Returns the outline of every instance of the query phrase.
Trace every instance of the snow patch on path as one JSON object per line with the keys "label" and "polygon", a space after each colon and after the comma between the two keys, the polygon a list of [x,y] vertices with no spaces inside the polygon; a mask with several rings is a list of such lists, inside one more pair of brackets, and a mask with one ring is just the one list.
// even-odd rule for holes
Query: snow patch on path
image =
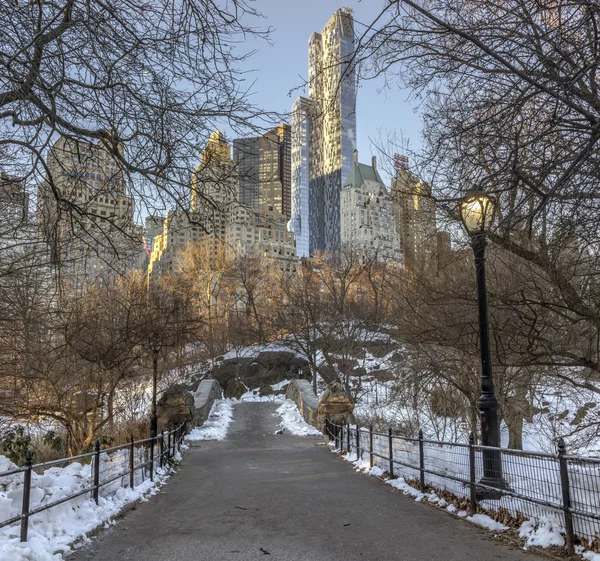
{"label": "snow patch on path", "polygon": [[281,421],[280,426],[286,434],[290,434],[298,436],[320,436],[321,432],[305,422],[296,405],[292,400],[286,399],[282,405],[278,408],[273,416],[281,416]]}
{"label": "snow patch on path", "polygon": [[473,523],[488,529],[492,531],[505,531],[510,528],[494,520],[490,517],[484,514],[476,514],[467,517],[467,520]]}
{"label": "snow patch on path", "polygon": [[208,418],[202,426],[194,428],[186,437],[186,441],[222,440],[226,438],[229,425],[232,421],[234,400],[229,399],[216,400],[213,405],[209,414]]}

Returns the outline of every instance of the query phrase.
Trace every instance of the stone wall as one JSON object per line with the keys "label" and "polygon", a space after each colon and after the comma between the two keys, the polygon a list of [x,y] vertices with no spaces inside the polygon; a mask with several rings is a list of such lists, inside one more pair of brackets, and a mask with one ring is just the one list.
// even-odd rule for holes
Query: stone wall
{"label": "stone wall", "polygon": [[286,398],[295,402],[305,421],[310,425],[320,430],[322,430],[318,422],[318,400],[312,389],[312,385],[308,380],[300,379],[292,379],[287,387]]}
{"label": "stone wall", "polygon": [[209,379],[201,381],[194,395],[194,403],[195,411],[194,424],[197,426],[201,426],[207,419],[214,401],[223,397],[223,392],[217,380]]}

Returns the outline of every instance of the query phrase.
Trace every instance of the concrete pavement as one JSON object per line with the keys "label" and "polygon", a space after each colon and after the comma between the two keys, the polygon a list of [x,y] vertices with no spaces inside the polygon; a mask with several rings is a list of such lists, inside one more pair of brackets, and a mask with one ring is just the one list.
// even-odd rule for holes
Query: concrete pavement
{"label": "concrete pavement", "polygon": [[349,464],[330,453],[320,438],[275,435],[277,418],[272,415],[278,405],[267,403],[241,403],[235,405],[234,420],[225,441],[201,443],[187,453],[178,472],[157,495],[127,514],[113,527],[103,532],[91,543],[69,556],[67,561],[230,561],[274,560],[281,561],[532,561],[536,557],[490,541],[488,532],[400,494],[372,477],[356,473]]}

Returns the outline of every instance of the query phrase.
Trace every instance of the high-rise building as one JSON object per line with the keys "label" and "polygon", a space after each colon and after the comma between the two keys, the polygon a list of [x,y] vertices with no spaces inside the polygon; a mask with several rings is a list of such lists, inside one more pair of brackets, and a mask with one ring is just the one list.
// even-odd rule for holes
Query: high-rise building
{"label": "high-rise building", "polygon": [[73,291],[83,290],[89,284],[96,283],[101,284],[113,277],[137,267],[142,249],[142,228],[134,223],[134,199],[128,195],[125,177],[115,157],[104,143],[87,143],[62,137],[51,147],[47,157],[48,177],[39,185],[38,200],[38,226],[50,244],[53,261],[59,268],[60,276],[67,289]]}
{"label": "high-rise building", "polygon": [[29,210],[29,195],[25,189],[23,180],[20,178],[12,177],[4,173],[0,173],[0,237],[12,236],[16,234],[18,230],[24,227],[28,224]]}
{"label": "high-rise building", "polygon": [[213,257],[225,247],[227,256],[243,255],[260,255],[270,259],[266,262],[286,271],[292,270],[296,260],[294,236],[286,230],[287,217],[275,205],[263,204],[254,209],[242,204],[237,199],[236,192],[238,168],[230,157],[230,149],[222,133],[216,131],[211,136],[202,157],[202,162],[195,171],[192,180],[192,208],[188,211],[179,209],[170,211],[164,221],[162,232],[155,236],[148,269],[150,279],[169,271],[176,271],[187,244],[203,241],[210,248],[214,248]]}
{"label": "high-rise building", "polygon": [[239,183],[239,202],[246,206],[255,209],[265,205],[273,206],[286,216],[290,217],[291,195],[291,127],[286,124],[282,124],[259,137],[236,139],[233,143],[233,158],[236,164],[236,172]]}
{"label": "high-rise building", "polygon": [[[309,41],[308,97],[310,101],[308,132],[308,154],[309,186],[308,207],[309,229],[309,253],[319,250],[334,251],[340,249],[340,193],[343,182],[350,172],[353,159],[353,152],[356,147],[356,94],[355,75],[353,66],[354,44],[354,23],[350,8],[338,9],[320,33],[313,33]],[[292,153],[303,152],[297,143],[305,142],[301,134],[293,139]],[[298,160],[295,160],[292,176],[296,174]],[[303,102],[299,100],[295,103],[299,110]],[[296,192],[291,197],[296,200]]]}
{"label": "high-rise building", "polygon": [[309,149],[311,101],[303,97],[299,97],[295,102],[292,109],[292,143],[291,164],[292,168],[291,181],[292,198],[291,203],[291,218],[288,225],[289,230],[295,234],[297,257],[309,257],[310,251],[310,244],[309,181]]}
{"label": "high-rise building", "polygon": [[342,247],[347,247],[364,255],[383,260],[389,260],[401,263],[402,259],[399,236],[397,232],[389,194],[377,170],[375,157],[373,157],[371,166],[358,162],[358,152],[354,151],[354,162],[340,195],[341,229],[341,241]]}
{"label": "high-rise building", "polygon": [[397,170],[396,175],[392,180],[391,191],[392,206],[396,223],[396,228],[399,235],[402,250],[406,264],[410,265],[411,261],[431,258],[436,254],[437,242],[435,235],[436,231],[436,214],[435,203],[431,195],[431,187],[415,175],[406,166]]}
{"label": "high-rise building", "polygon": [[154,241],[156,237],[163,232],[164,226],[165,216],[159,215],[151,215],[145,218],[143,233],[144,239],[144,251],[141,262],[141,266],[145,271],[147,269],[152,251],[154,246]]}
{"label": "high-rise building", "polygon": [[225,232],[225,218],[231,204],[237,201],[238,178],[235,164],[231,157],[231,149],[222,131],[215,131],[211,135],[205,149],[202,154],[201,164],[195,170],[192,177],[192,200],[191,209],[193,220],[204,232],[223,237]]}

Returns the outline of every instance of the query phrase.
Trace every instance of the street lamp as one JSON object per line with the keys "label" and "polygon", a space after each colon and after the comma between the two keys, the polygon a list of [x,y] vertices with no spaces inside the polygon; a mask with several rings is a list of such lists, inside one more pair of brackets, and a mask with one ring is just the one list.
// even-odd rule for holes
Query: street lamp
{"label": "street lamp", "polygon": [[[490,230],[494,217],[496,201],[493,197],[481,191],[474,191],[464,195],[459,207],[461,220],[471,239],[471,243],[474,253],[477,286],[481,363],[482,370],[481,379],[481,395],[478,402],[481,422],[481,440],[484,447],[483,451],[483,477],[480,481],[483,485],[505,490],[509,487],[503,477],[500,447],[500,428],[498,416],[498,403],[494,390],[489,347],[485,266],[486,233]],[[483,490],[481,498],[500,498],[501,494]]]}
{"label": "street lamp", "polygon": [[151,429],[151,437],[156,437],[157,435],[158,424],[157,407],[157,387],[158,355],[161,349],[159,333],[155,332],[152,335],[150,343],[150,348],[153,354],[153,374],[152,397]]}

